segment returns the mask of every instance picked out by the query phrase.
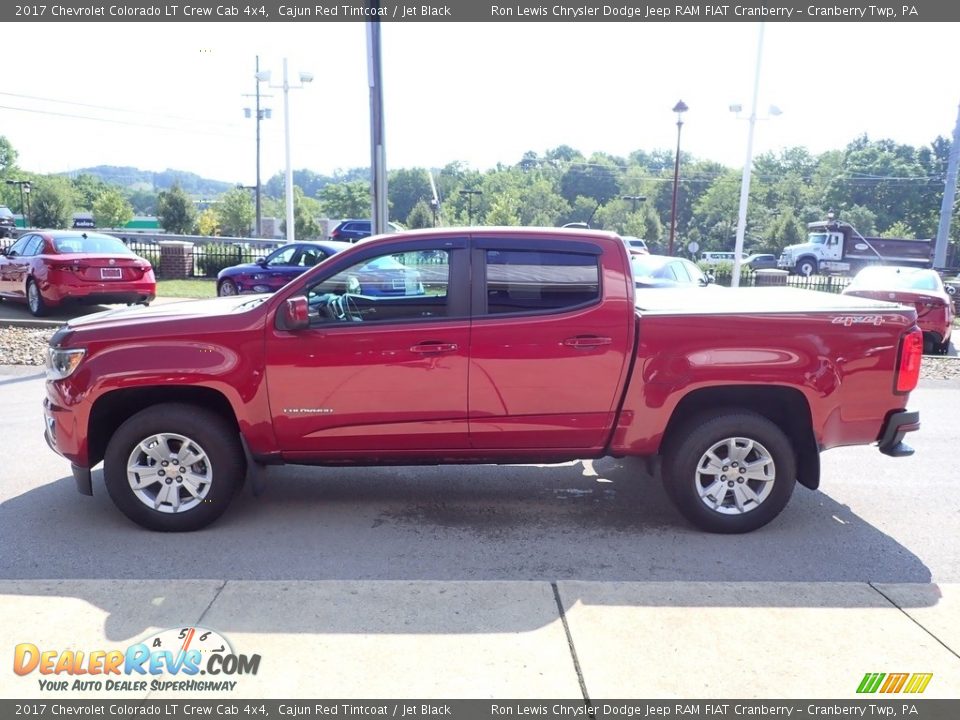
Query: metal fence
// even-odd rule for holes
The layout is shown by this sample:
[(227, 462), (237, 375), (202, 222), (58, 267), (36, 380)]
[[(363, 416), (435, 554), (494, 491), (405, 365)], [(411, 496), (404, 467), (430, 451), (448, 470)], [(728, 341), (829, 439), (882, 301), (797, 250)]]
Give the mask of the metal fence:
[[(252, 243), (234, 242), (229, 243), (219, 242), (210, 242), (202, 244), (195, 244), (192, 249), (193, 260), (191, 278), (215, 278), (222, 269), (238, 264), (253, 263), (259, 258), (264, 257), (272, 251), (272, 247), (257, 246)], [(164, 270), (161, 260), (161, 246), (155, 242), (146, 242), (131, 238), (125, 240), (127, 247), (132, 251), (150, 262), (159, 278), (164, 278)]]
[[(808, 276), (790, 275), (785, 278), (785, 286), (839, 294), (851, 281), (851, 277), (835, 275), (814, 275)], [(740, 287), (752, 287), (757, 285), (758, 277), (756, 273), (751, 271), (746, 271), (741, 274)], [(715, 273), (715, 282), (719, 285), (729, 287), (732, 283), (732, 273)]]

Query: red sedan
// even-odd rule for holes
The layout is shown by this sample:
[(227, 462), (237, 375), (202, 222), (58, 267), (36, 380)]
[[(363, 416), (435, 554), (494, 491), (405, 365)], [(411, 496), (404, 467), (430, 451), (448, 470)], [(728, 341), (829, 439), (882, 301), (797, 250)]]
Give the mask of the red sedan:
[(43, 316), (50, 309), (68, 301), (96, 304), (107, 303), (150, 303), (156, 295), (156, 280), (150, 263), (132, 252), (118, 238), (92, 232), (57, 230), (44, 230), (26, 233), (0, 255), (0, 297), (25, 302), (34, 316)]
[(947, 293), (938, 274), (934, 270), (894, 266), (872, 266), (862, 269), (844, 290), (843, 294), (895, 302), (916, 307), (918, 317), (917, 323), (923, 333), (924, 353), (946, 353), (949, 348), (954, 314), (952, 299)]

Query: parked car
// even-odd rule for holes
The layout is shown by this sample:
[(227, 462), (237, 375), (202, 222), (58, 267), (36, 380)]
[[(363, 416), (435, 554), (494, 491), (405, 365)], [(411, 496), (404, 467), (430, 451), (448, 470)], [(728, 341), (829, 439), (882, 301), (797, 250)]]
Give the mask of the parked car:
[(26, 302), (32, 315), (43, 316), (50, 309), (68, 301), (96, 304), (112, 303), (149, 304), (156, 296), (156, 281), (152, 267), (147, 260), (135, 254), (118, 238), (104, 234), (62, 230), (42, 230), (27, 232), (0, 256), (0, 297)]
[(871, 266), (861, 270), (844, 290), (842, 294), (896, 302), (915, 307), (918, 315), (917, 323), (923, 333), (924, 352), (928, 354), (935, 353), (947, 353), (949, 346), (955, 313), (951, 296), (946, 290), (939, 275), (934, 270), (900, 266)]
[(706, 251), (701, 254), (701, 261), (708, 266), (712, 267), (722, 262), (726, 262), (733, 263), (737, 253), (724, 251)]
[[(372, 221), (368, 219), (346, 219), (339, 223), (330, 234), (330, 240), (354, 243), (372, 235)], [(400, 232), (404, 229), (396, 224), (389, 221), (388, 226), (390, 232)]]
[(683, 258), (649, 254), (643, 255), (631, 254), (631, 264), (636, 288), (693, 287), (706, 287), (712, 282), (712, 278), (703, 273), (697, 265), (690, 261)]
[(15, 217), (8, 207), (0, 206), (0, 238), (13, 237), (16, 235), (16, 228)]
[[(636, 309), (628, 251), (612, 232), (517, 228), (429, 229), (360, 243), (313, 268), (273, 295), (177, 303), (160, 308), (125, 308), (73, 320), (50, 338), (43, 410), (48, 445), (69, 461), (79, 492), (94, 494), (92, 467), (103, 461), (102, 480), (116, 507), (141, 526), (164, 531), (197, 530), (218, 518), (236, 495), (250, 464), (370, 465), (468, 463), (551, 463), (604, 456), (658, 458), (668, 497), (692, 524), (715, 533), (747, 532), (769, 523), (785, 508), (797, 484), (816, 490), (821, 481), (820, 452), (836, 446), (870, 445), (895, 458), (914, 452), (902, 439), (920, 426), (919, 413), (906, 409), (919, 377), (922, 342), (914, 308), (873, 300), (784, 288), (744, 288), (722, 292), (708, 305), (695, 293), (665, 290), (646, 293), (651, 310)], [(327, 287), (384, 258), (417, 260), (425, 252), (433, 258), (420, 266), (430, 292), (414, 296), (361, 296)], [(340, 301), (312, 309), (310, 296), (340, 293)], [(640, 473), (622, 480), (626, 488), (649, 481)]]
[(291, 280), (328, 257), (349, 247), (350, 243), (331, 241), (303, 241), (282, 246), (253, 263), (238, 264), (221, 270), (217, 277), (217, 295), (228, 296), (246, 293), (266, 293), (275, 292)]
[(643, 239), (633, 236), (621, 236), (627, 246), (630, 253), (633, 254), (645, 255), (649, 254), (649, 248)]
[(754, 270), (767, 269), (777, 269), (777, 257), (772, 254), (753, 254), (744, 259), (741, 265), (749, 267)]

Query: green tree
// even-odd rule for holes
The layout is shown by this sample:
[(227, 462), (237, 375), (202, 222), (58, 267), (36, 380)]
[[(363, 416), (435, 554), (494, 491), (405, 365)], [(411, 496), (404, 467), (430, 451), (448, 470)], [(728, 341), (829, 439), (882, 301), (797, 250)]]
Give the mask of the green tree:
[(51, 176), (39, 179), (33, 182), (30, 198), (30, 218), (32, 226), (56, 229), (71, 228), (75, 204), (72, 189), (68, 181), (60, 177)]
[[(301, 188), (294, 186), (294, 211), (295, 235), (296, 239), (301, 240), (316, 238), (320, 235), (320, 227), (316, 219), (321, 209), (321, 204), (316, 200), (305, 197)], [(282, 232), (286, 233), (286, 219), (280, 222)]]
[(157, 204), (157, 215), (159, 223), (167, 232), (178, 234), (188, 234), (192, 232), (196, 221), (197, 212), (194, 204), (179, 185), (175, 183), (170, 190), (159, 193)]
[[(432, 199), (432, 191), (429, 178), (426, 170), (422, 168), (396, 170), (390, 173), (388, 181), (388, 193), (390, 204), (390, 217), (395, 220), (402, 221), (409, 216), (411, 212), (419, 201)], [(370, 201), (368, 196), (367, 200), (368, 206)]]
[(234, 188), (221, 196), (215, 208), (218, 224), (222, 232), (229, 236), (240, 237), (249, 236), (255, 219), (255, 208), (253, 200), (249, 191), (242, 188)]
[[(78, 207), (85, 210), (92, 210), (94, 206), (94, 202), (111, 187), (100, 179), (93, 175), (86, 173), (82, 173), (71, 179), (71, 184), (73, 188)], [(101, 225), (104, 227), (117, 227), (114, 225)]]
[(207, 208), (199, 214), (197, 221), (198, 234), (206, 236), (214, 236), (220, 234), (219, 219), (216, 211), (212, 208)]
[(485, 217), (485, 224), (497, 226), (513, 226), (520, 225), (519, 209), (521, 204), (519, 193), (512, 188), (497, 195), (490, 205), (490, 208)]
[(363, 181), (353, 181), (344, 183), (330, 184), (324, 187), (318, 194), (322, 211), (330, 218), (364, 218), (370, 216), (371, 206), (370, 183)]
[(6, 176), (16, 171), (16, 166), (18, 154), (6, 136), (0, 135), (0, 176)]
[(420, 200), (412, 209), (406, 218), (406, 224), (409, 229), (416, 229), (434, 227), (434, 218), (432, 209), (428, 203), (424, 200)]
[(132, 219), (133, 215), (132, 207), (120, 191), (114, 188), (105, 188), (92, 203), (93, 216), (96, 226), (102, 228), (122, 228)]

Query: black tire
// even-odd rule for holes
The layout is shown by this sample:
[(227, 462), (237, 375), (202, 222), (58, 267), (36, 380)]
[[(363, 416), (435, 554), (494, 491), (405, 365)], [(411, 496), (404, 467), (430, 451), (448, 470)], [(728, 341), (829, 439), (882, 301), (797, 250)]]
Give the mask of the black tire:
[(817, 274), (818, 270), (818, 263), (815, 259), (807, 258), (803, 258), (796, 263), (796, 273), (797, 275), (809, 277), (809, 276)]
[(235, 296), (239, 294), (238, 289), (235, 282), (229, 279), (225, 279), (218, 284), (217, 289), (217, 296)]
[[(729, 408), (701, 414), (671, 431), (663, 452), (662, 479), (668, 495), (680, 512), (696, 527), (709, 532), (732, 534), (749, 532), (767, 524), (781, 512), (791, 497), (796, 481), (796, 456), (790, 440), (777, 425), (762, 415), (745, 409)], [(739, 458), (718, 468), (716, 475), (709, 472), (707, 452), (721, 443), (732, 443), (737, 455), (744, 451), (743, 461), (762, 464), (755, 472), (774, 478), (767, 481), (738, 476)], [(714, 456), (721, 461), (731, 459), (728, 444), (717, 449)], [(722, 496), (702, 497), (701, 492), (715, 487)], [(743, 498), (748, 490), (759, 502)], [(723, 468), (731, 470), (727, 476), (722, 476)], [(749, 441), (753, 446), (743, 445), (738, 441)], [(720, 477), (730, 477), (722, 482)]]
[(44, 300), (39, 288), (34, 280), (31, 278), (27, 280), (25, 293), (27, 300), (28, 308), (32, 315), (36, 317), (42, 317), (48, 314), (49, 308)]
[(927, 333), (923, 333), (923, 349), (922, 351), (924, 355), (932, 355), (939, 352), (940, 344), (939, 338), (937, 336)]
[[(223, 513), (242, 484), (246, 473), (246, 461), (237, 430), (217, 414), (193, 405), (168, 403), (149, 407), (133, 415), (120, 426), (109, 441), (104, 458), (104, 478), (108, 493), (115, 504), (129, 519), (148, 529), (166, 532), (194, 531), (209, 525)], [(172, 454), (167, 454), (170, 471), (158, 467), (156, 474), (165, 476), (135, 492), (128, 479), (128, 465), (137, 451), (145, 479), (154, 475), (153, 470), (159, 462), (140, 449), (141, 443), (161, 435), (184, 437), (189, 443), (168, 438), (167, 450), (179, 450), (184, 458), (200, 450), (204, 461), (192, 463), (187, 470), (171, 468), (178, 464)], [(192, 503), (191, 507), (172, 513), (174, 491), (177, 503)], [(182, 479), (193, 476), (206, 478), (206, 483), (192, 485)], [(159, 506), (169, 506), (166, 511), (147, 505), (152, 496)], [(201, 488), (201, 499), (189, 491), (187, 485)], [(168, 503), (161, 496), (162, 492), (170, 493)], [(181, 472), (180, 477), (167, 472)]]

